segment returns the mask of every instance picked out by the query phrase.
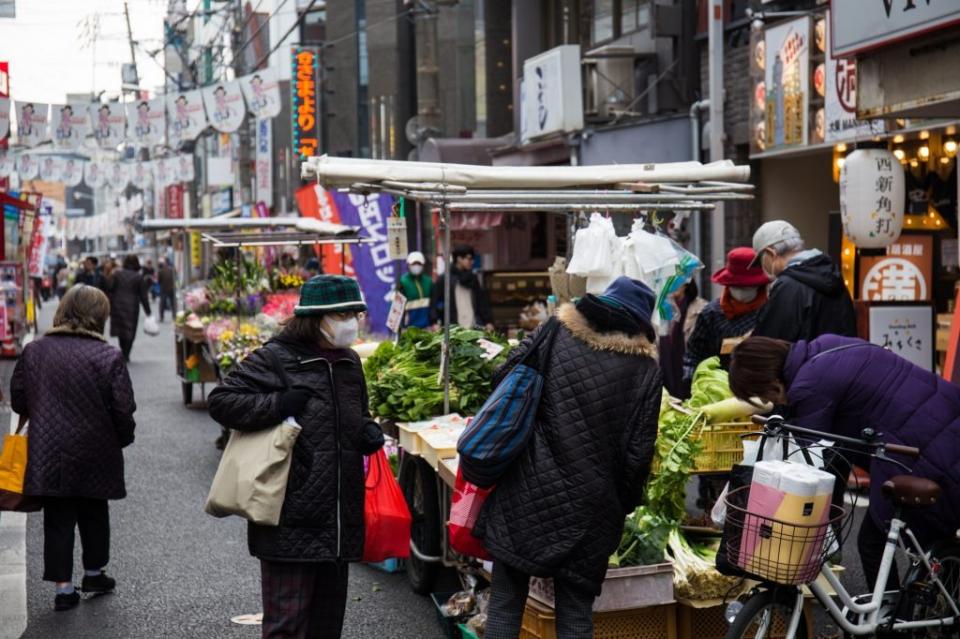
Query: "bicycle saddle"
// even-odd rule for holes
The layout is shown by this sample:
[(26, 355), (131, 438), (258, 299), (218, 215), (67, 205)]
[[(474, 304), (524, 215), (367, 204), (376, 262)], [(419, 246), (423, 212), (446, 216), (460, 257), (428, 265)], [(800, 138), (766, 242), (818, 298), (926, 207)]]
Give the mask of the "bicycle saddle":
[(895, 503), (902, 506), (930, 506), (936, 503), (941, 493), (941, 487), (935, 482), (931, 480), (907, 475), (896, 475), (882, 485), (882, 492)]

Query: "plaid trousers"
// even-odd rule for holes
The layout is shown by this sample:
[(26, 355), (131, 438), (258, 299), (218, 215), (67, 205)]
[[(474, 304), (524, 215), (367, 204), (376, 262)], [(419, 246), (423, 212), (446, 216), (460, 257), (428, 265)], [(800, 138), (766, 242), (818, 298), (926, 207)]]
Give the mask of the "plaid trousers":
[(263, 607), (262, 639), (337, 639), (341, 638), (347, 596), (348, 576), (348, 564), (332, 562), (278, 562), (261, 560), (261, 583)]
[[(530, 576), (507, 566), (501, 562), (495, 562), (493, 570), (490, 600), (488, 610), (488, 618), (484, 635), (484, 639), (516, 639), (520, 634), (524, 611), (529, 591)], [(560, 579), (554, 579), (555, 594), (556, 632), (557, 639), (592, 639), (594, 635), (592, 606), (595, 597), (579, 589)]]

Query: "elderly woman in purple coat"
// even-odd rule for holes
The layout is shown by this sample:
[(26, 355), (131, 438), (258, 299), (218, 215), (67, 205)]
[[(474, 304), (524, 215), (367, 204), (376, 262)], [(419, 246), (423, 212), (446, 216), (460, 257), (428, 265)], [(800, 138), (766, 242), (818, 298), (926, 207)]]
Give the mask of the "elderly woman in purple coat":
[[(787, 406), (790, 424), (850, 437), (860, 437), (863, 428), (873, 428), (885, 442), (916, 447), (922, 452), (918, 459), (898, 459), (912, 469), (912, 475), (938, 482), (944, 493), (935, 506), (906, 510), (901, 514), (924, 545), (954, 536), (960, 526), (960, 388), (884, 348), (856, 338), (825, 335), (811, 341), (790, 342), (755, 336), (744, 340), (733, 352), (730, 370), (730, 388), (741, 399), (757, 398)], [(871, 587), (876, 580), (887, 530), (894, 508), (881, 492), (883, 482), (905, 471), (897, 465), (846, 454), (850, 461), (871, 471), (869, 517), (865, 517), (857, 540), (865, 575)]]

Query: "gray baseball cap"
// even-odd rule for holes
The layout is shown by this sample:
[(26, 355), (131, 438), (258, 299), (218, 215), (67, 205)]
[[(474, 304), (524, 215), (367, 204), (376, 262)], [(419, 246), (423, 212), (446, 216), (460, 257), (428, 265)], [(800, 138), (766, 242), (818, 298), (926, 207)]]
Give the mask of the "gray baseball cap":
[(755, 232), (752, 239), (752, 247), (755, 253), (755, 257), (751, 263), (751, 267), (756, 266), (760, 261), (763, 250), (785, 240), (794, 240), (798, 239), (802, 240), (802, 237), (797, 229), (791, 224), (783, 220), (775, 220), (764, 223)]

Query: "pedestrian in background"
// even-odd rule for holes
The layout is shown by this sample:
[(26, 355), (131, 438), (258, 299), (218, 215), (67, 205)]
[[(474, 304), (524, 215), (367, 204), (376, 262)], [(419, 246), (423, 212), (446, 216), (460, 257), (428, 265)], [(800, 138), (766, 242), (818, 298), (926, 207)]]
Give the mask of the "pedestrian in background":
[(84, 573), (80, 590), (98, 595), (115, 589), (115, 581), (103, 572), (109, 561), (110, 535), (108, 500), (125, 498), (123, 448), (134, 442), (134, 392), (121, 352), (106, 343), (103, 332), (111, 307), (105, 294), (95, 287), (80, 284), (68, 290), (55, 313), (52, 330), (23, 349), (11, 379), (12, 410), (29, 420), (28, 459), (23, 494), (42, 497), (44, 537), (44, 580), (56, 583), (55, 610), (62, 611), (75, 607), (80, 599), (73, 583), (74, 530), (79, 527)]
[(160, 300), (159, 321), (163, 321), (165, 310), (170, 310), (172, 316), (176, 316), (176, 300), (175, 296), (176, 286), (176, 274), (170, 262), (167, 258), (161, 258), (159, 271), (157, 276)]
[(148, 284), (151, 301), (155, 303), (158, 295), (157, 290), (155, 287), (156, 283), (156, 271), (154, 267), (152, 259), (148, 258), (142, 269), (142, 273)]
[(148, 295), (149, 285), (141, 273), (138, 257), (131, 254), (124, 257), (123, 268), (113, 271), (107, 276), (106, 288), (110, 296), (111, 306), (110, 319), (111, 335), (118, 338), (121, 350), (125, 361), (129, 362), (133, 343), (135, 339), (139, 318), (140, 307), (149, 316), (151, 312)]
[[(529, 443), (486, 501), (474, 531), (495, 559), (485, 639), (516, 639), (520, 633), (530, 576), (553, 577), (556, 596), (556, 638), (563, 639), (593, 637), (592, 605), (605, 579), (609, 558), (620, 543), (625, 517), (640, 504), (654, 451), (662, 390), (661, 375), (656, 362), (655, 334), (650, 321), (656, 298), (643, 283), (620, 276), (600, 296), (588, 294), (575, 305), (564, 305), (557, 311), (560, 324), (548, 357), (544, 357), (545, 379), (536, 421)], [(496, 373), (494, 383), (498, 384), (524, 356), (537, 332), (511, 352), (509, 359)]]
[(729, 251), (725, 266), (713, 274), (712, 281), (724, 287), (721, 297), (708, 303), (698, 315), (693, 331), (687, 343), (683, 361), (683, 382), (688, 394), (696, 367), (704, 360), (720, 355), (724, 339), (742, 337), (750, 334), (756, 325), (760, 311), (767, 300), (767, 287), (770, 281), (759, 266), (751, 266), (756, 254), (750, 247), (740, 247)]
[(411, 326), (424, 329), (430, 327), (430, 306), (433, 287), (433, 283), (429, 275), (425, 271), (426, 259), (421, 251), (412, 251), (407, 258), (408, 272), (402, 275), (400, 279), (400, 291), (406, 298), (404, 326)]
[(369, 415), (365, 382), (359, 356), (350, 348), (358, 334), (359, 314), (367, 311), (356, 280), (344, 276), (320, 275), (303, 284), (294, 317), (288, 320), (278, 336), (240, 363), (209, 396), (210, 415), (223, 426), (240, 431), (254, 431), (271, 427), (292, 416), (303, 429), (295, 442), (286, 494), (278, 526), (248, 525), (248, 551), (260, 560), (263, 607), (262, 636), (266, 639), (325, 639), (341, 637), (347, 595), (348, 563), (361, 561), (364, 544), (364, 478), (363, 456), (375, 453), (383, 444), (383, 433)]
[(105, 290), (106, 286), (105, 279), (101, 271), (97, 257), (89, 256), (84, 259), (82, 269), (77, 273), (76, 280), (76, 284), (83, 284), (95, 287), (101, 290)]
[(692, 335), (700, 313), (707, 304), (706, 300), (700, 297), (698, 287), (695, 281), (691, 280), (674, 293), (673, 300), (679, 311), (679, 315), (670, 322), (667, 334), (659, 337), (659, 359), (663, 380), (663, 385), (672, 396), (683, 399), (689, 395), (689, 388), (685, 385), (683, 377), (683, 364), (688, 341)]
[(480, 328), (492, 331), (494, 327), (487, 291), (483, 287), (477, 274), (474, 270), (475, 250), (470, 245), (459, 245), (452, 251), (453, 263), (450, 273), (439, 276), (433, 290), (431, 304), (431, 322), (438, 326), (444, 322), (445, 278), (449, 276), (451, 280), (450, 295), (450, 323), (469, 329)]
[(832, 334), (855, 337), (857, 333), (855, 312), (850, 295), (840, 274), (830, 257), (816, 249), (806, 249), (799, 231), (786, 221), (776, 220), (761, 225), (753, 236), (753, 248), (756, 254), (752, 265), (759, 265), (774, 283), (771, 289), (769, 302), (761, 309), (753, 335), (769, 337), (794, 342), (801, 340), (808, 341), (825, 334)]

